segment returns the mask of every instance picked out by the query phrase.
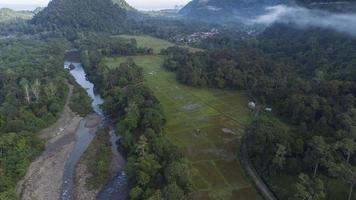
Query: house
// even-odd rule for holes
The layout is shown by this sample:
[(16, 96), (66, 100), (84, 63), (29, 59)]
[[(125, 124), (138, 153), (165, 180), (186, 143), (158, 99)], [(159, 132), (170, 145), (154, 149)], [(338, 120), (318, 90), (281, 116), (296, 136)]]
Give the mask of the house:
[(254, 109), (256, 108), (256, 103), (254, 102), (249, 102), (248, 105), (249, 108)]
[(267, 107), (266, 106), (265, 111), (270, 112), (272, 112), (272, 108)]

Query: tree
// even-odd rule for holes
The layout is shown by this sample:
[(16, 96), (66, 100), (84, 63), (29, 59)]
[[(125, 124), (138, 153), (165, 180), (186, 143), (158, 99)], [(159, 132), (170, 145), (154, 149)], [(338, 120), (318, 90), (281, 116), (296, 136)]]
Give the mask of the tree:
[(135, 187), (130, 190), (130, 195), (131, 199), (136, 200), (136, 199), (140, 199), (141, 195), (142, 197), (143, 190), (138, 186)]
[(33, 83), (31, 88), (32, 92), (36, 99), (38, 101), (40, 97), (40, 91), (41, 87), (40, 89), (41, 85), (39, 79), (35, 79), (35, 81)]
[(44, 91), (47, 96), (48, 97), (52, 97), (54, 96), (56, 92), (56, 88), (53, 82), (49, 82), (45, 88), (44, 87)]
[(170, 184), (164, 188), (162, 194), (163, 192), (163, 198), (166, 200), (184, 200), (186, 199), (184, 194), (183, 190), (178, 187), (176, 183), (172, 183)]
[(151, 108), (144, 110), (144, 114), (143, 118), (142, 123), (143, 124), (145, 128), (151, 128), (156, 132), (160, 132), (161, 129), (165, 122), (164, 118), (161, 113), (160, 110), (155, 109)]
[(286, 162), (286, 157), (287, 151), (286, 147), (281, 144), (277, 144), (277, 150), (275, 156), (272, 161), (274, 165), (278, 166), (280, 169), (284, 169), (283, 168)]
[(20, 85), (23, 87), (24, 91), (24, 95), (27, 102), (28, 103), (30, 103), (31, 100), (29, 88), (29, 84), (27, 80), (24, 78), (22, 80), (21, 78)]
[(332, 175), (333, 175), (339, 178), (349, 185), (350, 189), (349, 188), (348, 200), (351, 200), (353, 195), (353, 189), (356, 183), (356, 167), (349, 165), (351, 164), (344, 163), (340, 163), (342, 164), (335, 164), (331, 165), (329, 169)]
[(137, 154), (140, 156), (144, 156), (147, 149), (148, 142), (147, 138), (143, 135), (142, 136), (141, 135), (137, 144)]
[(186, 191), (190, 191), (192, 188), (192, 174), (190, 168), (190, 166), (186, 163), (188, 162), (181, 161), (179, 162), (174, 162), (169, 164), (166, 168), (164, 172), (164, 175), (166, 180), (169, 184), (172, 183), (177, 183), (178, 186)]
[(296, 192), (294, 196), (297, 200), (322, 200), (326, 198), (324, 184), (322, 180), (317, 178), (311, 178), (307, 175), (303, 174), (300, 174), (299, 177), (298, 181), (295, 186), (296, 188)]
[(155, 177), (158, 171), (161, 167), (161, 165), (155, 159), (154, 155), (152, 154), (145, 153), (143, 156), (138, 157), (138, 158), (135, 164), (135, 167), (137, 171), (137, 184), (139, 185), (143, 188), (147, 187), (153, 177)]
[(336, 151), (337, 150), (341, 150), (346, 156), (346, 162), (349, 163), (350, 163), (350, 158), (352, 154), (356, 152), (356, 143), (353, 139), (347, 138), (345, 138), (340, 141), (335, 143), (334, 147)]
[(330, 158), (330, 145), (326, 144), (324, 138), (320, 136), (314, 136), (310, 144), (311, 145), (311, 149), (308, 153), (309, 158), (314, 165), (314, 169), (313, 176), (316, 177), (320, 164), (324, 164), (326, 165), (329, 160), (327, 159)]

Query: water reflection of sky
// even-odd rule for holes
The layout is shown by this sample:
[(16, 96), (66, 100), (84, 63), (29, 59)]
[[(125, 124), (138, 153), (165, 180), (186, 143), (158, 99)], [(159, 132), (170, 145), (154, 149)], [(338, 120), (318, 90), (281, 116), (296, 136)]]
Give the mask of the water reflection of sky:
[(75, 79), (78, 84), (85, 89), (90, 97), (93, 101), (92, 104), (93, 109), (94, 107), (94, 111), (100, 115), (104, 114), (100, 108), (100, 105), (104, 102), (100, 95), (94, 93), (94, 84), (87, 80), (85, 71), (80, 63), (77, 63), (65, 61), (64, 66), (67, 69), (69, 69), (70, 64), (72, 64), (76, 67), (70, 71), (71, 74)]

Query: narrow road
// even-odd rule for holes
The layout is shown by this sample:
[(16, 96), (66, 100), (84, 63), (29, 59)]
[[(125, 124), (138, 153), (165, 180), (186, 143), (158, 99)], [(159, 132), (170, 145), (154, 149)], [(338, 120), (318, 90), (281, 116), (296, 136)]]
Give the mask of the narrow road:
[(254, 167), (249, 156), (247, 143), (248, 141), (248, 135), (245, 134), (242, 139), (241, 141), (240, 154), (240, 159), (241, 163), (245, 170), (252, 180), (256, 188), (260, 193), (265, 200), (276, 200), (278, 199), (265, 183), (259, 175), (255, 168)]

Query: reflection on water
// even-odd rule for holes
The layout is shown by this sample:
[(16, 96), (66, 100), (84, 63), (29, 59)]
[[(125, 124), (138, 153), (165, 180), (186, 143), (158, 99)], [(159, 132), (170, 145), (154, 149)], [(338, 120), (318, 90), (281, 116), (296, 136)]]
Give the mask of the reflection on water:
[[(69, 158), (66, 164), (63, 180), (62, 191), (62, 200), (71, 200), (73, 191), (73, 183), (75, 168), (82, 155), (88, 147), (94, 138), (97, 131), (100, 126), (104, 126), (104, 124), (101, 124), (96, 127), (91, 128), (85, 127), (85, 122), (82, 122), (76, 134), (77, 134), (76, 143), (74, 149)], [(63, 66), (67, 69), (69, 69), (71, 74), (75, 79), (78, 84), (86, 90), (89, 96), (92, 100), (92, 107), (95, 112), (104, 119), (103, 111), (100, 107), (104, 102), (100, 95), (96, 94), (95, 95), (94, 84), (87, 80), (85, 71), (80, 63), (75, 62), (65, 61)], [(122, 170), (117, 172), (117, 176), (113, 177), (104, 188), (102, 192), (99, 194), (98, 199), (103, 200), (114, 200), (128, 199), (128, 192), (129, 190), (126, 176)], [(120, 154), (117, 150), (116, 142), (119, 137), (113, 134), (111, 140), (112, 145), (112, 149), (114, 156), (122, 158)], [(70, 66), (75, 68), (70, 69), (70, 68)]]
[(76, 68), (70, 70), (71, 75), (75, 78), (76, 82), (83, 88), (86, 89), (87, 92), (89, 96), (92, 100), (92, 106), (95, 112), (100, 115), (103, 116), (103, 113), (101, 109), (100, 110), (100, 105), (102, 105), (104, 101), (103, 100), (100, 95), (96, 94), (95, 93), (94, 88), (94, 84), (87, 80), (85, 71), (80, 63), (74, 63), (67, 61), (65, 61), (64, 66), (67, 70), (71, 64)]

